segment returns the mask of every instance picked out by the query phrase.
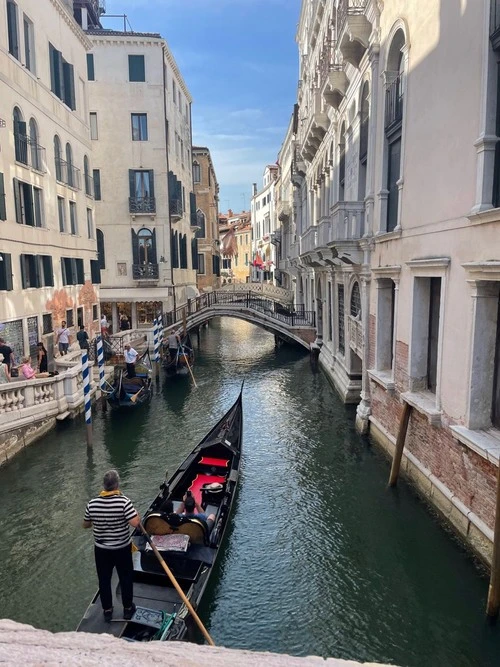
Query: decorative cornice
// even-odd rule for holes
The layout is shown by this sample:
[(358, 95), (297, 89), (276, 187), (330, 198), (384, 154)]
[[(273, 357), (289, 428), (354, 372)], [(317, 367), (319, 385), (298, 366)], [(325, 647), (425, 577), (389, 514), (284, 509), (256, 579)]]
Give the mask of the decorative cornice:
[(424, 269), (444, 269), (448, 267), (450, 263), (451, 259), (448, 257), (432, 257), (428, 258), (424, 258), (411, 260), (405, 263), (407, 266), (413, 270)]
[(59, 0), (49, 0), (57, 10), (64, 20), (86, 49), (87, 50), (92, 50), (92, 43), (85, 33), (75, 20), (72, 14), (70, 14), (67, 7)]

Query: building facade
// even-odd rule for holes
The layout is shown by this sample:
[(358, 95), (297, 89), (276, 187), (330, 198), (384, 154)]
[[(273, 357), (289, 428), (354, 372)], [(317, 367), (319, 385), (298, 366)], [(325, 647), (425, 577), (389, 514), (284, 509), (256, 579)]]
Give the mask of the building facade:
[(221, 255), (221, 285), (233, 283), (246, 283), (250, 281), (252, 249), (252, 232), (250, 212), (246, 211), (236, 213), (229, 209), (227, 213), (219, 215), (219, 231), (221, 239), (220, 249)]
[(298, 271), (296, 264), (291, 262), (291, 256), (296, 257), (296, 245), (297, 241), (296, 230), (296, 212), (293, 206), (294, 189), (291, 177), (292, 162), (294, 147), (294, 116), (291, 117), (287, 132), (278, 156), (278, 176), (275, 184), (274, 231), (271, 235), (271, 242), (276, 248), (276, 259), (275, 278), (278, 285), (294, 292)]
[(166, 42), (159, 34), (103, 30), (98, 24), (88, 22), (86, 31), (93, 44), (88, 57), (89, 118), (94, 157), (93, 176), (96, 195), (97, 237), (100, 267), (102, 272), (101, 306), (116, 333), (122, 314), (126, 315), (132, 327), (151, 326), (156, 315), (183, 303), (196, 294), (196, 250), (193, 235), (195, 224), (194, 198), (191, 167), (191, 98)]
[(194, 194), (196, 198), (195, 207), (195, 222), (197, 229), (195, 235), (197, 243), (197, 285), (199, 292), (215, 290), (220, 286), (220, 264), (218, 212), (219, 192), (219, 187), (209, 149), (205, 147), (198, 147), (192, 146)]
[(36, 342), (42, 339), (52, 357), (55, 331), (65, 319), (73, 334), (78, 324), (83, 324), (91, 335), (99, 327), (99, 291), (100, 273), (97, 260), (93, 189), (87, 178), (93, 168), (87, 100), (86, 54), (91, 47), (90, 41), (73, 17), (73, 2), (60, 0), (43, 3), (33, 0), (6, 0), (0, 10), (0, 147), (0, 334), (14, 349), (17, 361), (26, 353), (36, 358)]
[(276, 266), (276, 252), (275, 247), (271, 242), (271, 235), (276, 231), (275, 198), (275, 183), (278, 176), (278, 165), (267, 165), (264, 172), (262, 189), (258, 192), (256, 183), (252, 185), (251, 218), (253, 234), (252, 259), (252, 269), (251, 280), (258, 282), (265, 282), (274, 284), (275, 280), (274, 274)]
[[(483, 0), (460, 7), (456, 3), (391, 1), (303, 0), (297, 35), (300, 63), (297, 103), (284, 146), (293, 145), (290, 178), (293, 187), (291, 243), (283, 242), (278, 268), (289, 276), (297, 301), (316, 311), (320, 362), (344, 400), (358, 403), (357, 425), (393, 453), (404, 402), (412, 407), (404, 459), (406, 472), (485, 558), (490, 559), (500, 441), (499, 398), (500, 266), (495, 239), (500, 221), (500, 166), (498, 68), (500, 48), (500, 8), (497, 1)], [(281, 220), (281, 240), (290, 231), (288, 220)], [(462, 99), (462, 80), (471, 81), (466, 99)], [(282, 190), (287, 171), (283, 168), (278, 183)], [(466, 52), (459, 45), (470, 44)]]

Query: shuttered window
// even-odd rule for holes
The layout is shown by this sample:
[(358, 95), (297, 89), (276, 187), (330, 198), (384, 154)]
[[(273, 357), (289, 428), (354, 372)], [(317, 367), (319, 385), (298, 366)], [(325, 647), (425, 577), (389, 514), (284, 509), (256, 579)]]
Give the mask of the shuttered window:
[(177, 231), (171, 231), (171, 259), (173, 268), (179, 268), (179, 264), (178, 241), (178, 235)]
[(0, 257), (2, 261), (0, 261), (0, 290), (7, 291), (13, 290), (12, 267), (11, 259), (11, 255), (7, 253), (0, 253)]
[(191, 243), (192, 268), (196, 270), (197, 270), (199, 265), (198, 258), (199, 257), (198, 252), (198, 242), (196, 238), (192, 238)]
[(7, 13), (8, 37), (9, 53), (17, 59), (19, 60), (19, 39), (18, 26), (17, 5), (10, 0), (7, 0)]
[(128, 55), (129, 71), (129, 81), (134, 82), (145, 82), (145, 60), (144, 55)]
[(95, 81), (95, 75), (94, 58), (94, 54), (90, 53), (87, 53), (87, 75), (88, 81)]
[(22, 254), (20, 256), (21, 275), (22, 289), (31, 288), (36, 288), (40, 286), (39, 267), (36, 255)]
[(64, 59), (61, 52), (49, 43), (49, 53), (51, 84), (51, 91), (72, 110), (76, 110), (75, 82), (74, 81), (74, 67)]
[(91, 280), (92, 284), (100, 284), (101, 282), (101, 275), (100, 271), (99, 260), (90, 260), (91, 276)]
[(100, 170), (98, 169), (94, 169), (93, 171), (94, 193), (94, 198), (97, 202), (101, 200), (101, 191)]
[(84, 284), (84, 270), (83, 259), (75, 258), (70, 258), (62, 257), (61, 261), (62, 279), (63, 285), (71, 285)]

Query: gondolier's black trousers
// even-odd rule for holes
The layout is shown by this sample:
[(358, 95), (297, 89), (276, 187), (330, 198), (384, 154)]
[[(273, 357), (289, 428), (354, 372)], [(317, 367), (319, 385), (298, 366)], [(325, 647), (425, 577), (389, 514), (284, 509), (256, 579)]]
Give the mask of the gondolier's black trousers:
[(135, 364), (133, 363), (126, 363), (127, 374), (128, 378), (133, 378), (136, 376), (135, 369)]
[(122, 601), (124, 608), (130, 608), (133, 603), (133, 568), (131, 544), (119, 549), (107, 549), (95, 546), (95, 559), (96, 567), (99, 583), (99, 591), (103, 610), (111, 609), (113, 605), (111, 585), (111, 581), (113, 570), (116, 566), (116, 568), (120, 583)]

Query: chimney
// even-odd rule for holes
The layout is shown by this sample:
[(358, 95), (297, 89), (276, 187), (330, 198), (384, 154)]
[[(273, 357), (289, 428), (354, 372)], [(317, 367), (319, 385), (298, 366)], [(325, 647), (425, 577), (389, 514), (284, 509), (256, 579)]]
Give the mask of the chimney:
[(252, 186), (252, 196), (255, 196), (257, 193), (257, 183), (253, 183)]

